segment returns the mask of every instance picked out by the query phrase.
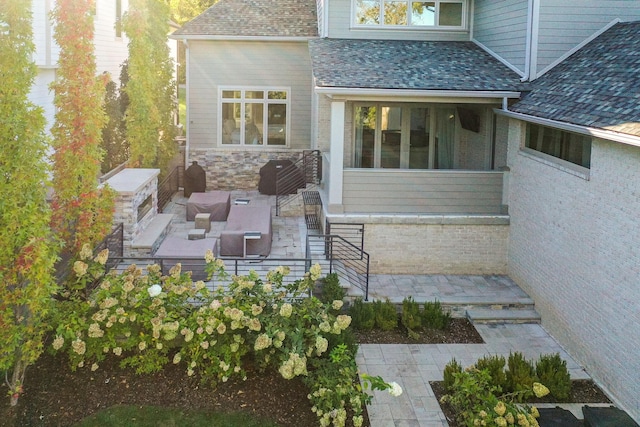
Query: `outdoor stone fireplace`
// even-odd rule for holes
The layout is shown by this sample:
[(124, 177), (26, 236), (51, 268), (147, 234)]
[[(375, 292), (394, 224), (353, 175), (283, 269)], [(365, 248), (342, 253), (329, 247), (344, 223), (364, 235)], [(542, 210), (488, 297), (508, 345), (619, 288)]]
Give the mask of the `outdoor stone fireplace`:
[(117, 194), (115, 202), (114, 224), (123, 223), (124, 254), (130, 253), (132, 242), (136, 241), (153, 221), (158, 213), (158, 203), (157, 192), (159, 169), (146, 169), (128, 168), (121, 171), (106, 181), (109, 186), (115, 190)]

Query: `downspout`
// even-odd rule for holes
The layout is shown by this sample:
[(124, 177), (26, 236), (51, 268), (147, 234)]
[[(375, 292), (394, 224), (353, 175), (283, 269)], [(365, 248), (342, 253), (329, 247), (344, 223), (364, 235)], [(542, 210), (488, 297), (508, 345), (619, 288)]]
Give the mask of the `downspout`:
[(521, 80), (523, 82), (528, 81), (530, 77), (531, 61), (532, 39), (533, 17), (533, 6), (534, 0), (528, 0), (527, 13), (527, 26), (526, 30), (525, 53), (525, 63), (524, 74)]
[(185, 154), (184, 159), (185, 163), (184, 167), (187, 168), (189, 164), (190, 140), (190, 104), (189, 100), (190, 96), (190, 89), (189, 91), (190, 83), (189, 73), (190, 71), (190, 52), (189, 47), (188, 40), (183, 39), (182, 41), (185, 51), (185, 104), (186, 102), (185, 135), (186, 139), (185, 144)]
[(330, 1), (328, 0), (324, 0), (323, 17), (322, 16), (323, 22), (323, 32), (322, 37), (324, 38), (328, 38), (329, 36), (329, 5)]

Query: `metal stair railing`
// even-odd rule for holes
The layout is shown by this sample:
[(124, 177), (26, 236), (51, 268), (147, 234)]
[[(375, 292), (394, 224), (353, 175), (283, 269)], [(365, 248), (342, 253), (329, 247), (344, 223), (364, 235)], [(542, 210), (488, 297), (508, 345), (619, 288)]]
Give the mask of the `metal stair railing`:
[(368, 253), (340, 236), (334, 235), (308, 235), (306, 245), (307, 252), (306, 257), (313, 259), (314, 255), (320, 253), (323, 260), (328, 261), (329, 265), (329, 273), (335, 272), (339, 278), (358, 288), (363, 292), (365, 301), (368, 301), (370, 257)]
[(320, 150), (304, 150), (301, 158), (294, 163), (279, 170), (276, 175), (276, 217), (280, 214), (281, 207), (290, 203), (299, 198), (298, 189), (303, 188), (309, 188), (309, 184), (314, 187), (319, 184), (321, 176)]

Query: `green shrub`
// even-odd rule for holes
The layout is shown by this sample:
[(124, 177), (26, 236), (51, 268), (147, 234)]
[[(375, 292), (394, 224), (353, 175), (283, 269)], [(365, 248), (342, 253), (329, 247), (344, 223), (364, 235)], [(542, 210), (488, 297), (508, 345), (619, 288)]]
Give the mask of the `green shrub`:
[(401, 321), (406, 328), (411, 331), (420, 328), (422, 325), (422, 320), (420, 314), (420, 309), (419, 305), (413, 298), (409, 296), (403, 300), (402, 306)]
[(525, 405), (516, 404), (513, 400), (519, 400), (523, 394), (532, 395), (537, 392), (540, 397), (543, 393), (538, 384), (530, 389), (511, 394), (501, 394), (498, 388), (493, 384), (489, 373), (487, 369), (480, 370), (474, 367), (469, 368), (459, 372), (453, 372), (456, 368), (452, 367), (453, 382), (446, 395), (441, 398), (441, 403), (449, 404), (455, 414), (458, 425), (471, 426), (496, 426), (519, 425), (535, 426), (539, 425), (536, 419), (540, 414), (535, 407), (530, 408)]
[(449, 313), (445, 313), (442, 308), (441, 303), (437, 300), (433, 302), (426, 302), (423, 309), (422, 316), (422, 323), (425, 327), (442, 330), (446, 329), (449, 325), (451, 321), (451, 317)]
[(331, 303), (336, 300), (342, 301), (346, 297), (346, 292), (340, 285), (339, 278), (336, 273), (331, 273), (326, 275), (321, 281), (322, 291), (319, 299), (324, 303)]
[(351, 325), (358, 330), (364, 330), (364, 331), (373, 329), (375, 325), (375, 313), (373, 303), (365, 303), (362, 299), (358, 298), (353, 303), (350, 308), (349, 313), (352, 319)]
[[(521, 392), (531, 390), (534, 382), (536, 381), (533, 363), (525, 359), (521, 352), (510, 353), (507, 364), (508, 366), (506, 373), (507, 391), (512, 392)], [(518, 394), (521, 399), (529, 397), (526, 393)]]
[(506, 375), (504, 369), (505, 369), (506, 361), (503, 356), (493, 355), (495, 356), (486, 356), (479, 359), (476, 363), (477, 370), (486, 370), (489, 374), (491, 378), (491, 382), (493, 386), (497, 387), (500, 391), (504, 391), (506, 388)]
[(443, 372), (444, 382), (444, 386), (447, 393), (452, 393), (455, 380), (455, 374), (458, 374), (462, 372), (462, 367), (454, 357), (445, 367)]
[(562, 360), (559, 353), (541, 356), (536, 365), (536, 373), (538, 380), (550, 390), (550, 394), (555, 397), (558, 401), (565, 401), (569, 399), (571, 388), (571, 382), (570, 375), (567, 368), (566, 361)]
[(388, 300), (384, 301), (374, 301), (375, 321), (376, 327), (377, 327), (383, 330), (391, 330), (397, 327), (398, 323), (398, 315), (396, 307), (393, 303)]

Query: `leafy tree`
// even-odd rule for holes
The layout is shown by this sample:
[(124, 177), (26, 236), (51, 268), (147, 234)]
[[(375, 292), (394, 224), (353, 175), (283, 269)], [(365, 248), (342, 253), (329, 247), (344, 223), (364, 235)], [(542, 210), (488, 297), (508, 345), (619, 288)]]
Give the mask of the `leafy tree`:
[[(102, 130), (102, 141), (101, 146), (105, 154), (102, 162), (101, 169), (102, 173), (108, 172), (129, 159), (129, 145), (126, 139), (126, 129), (124, 117), (128, 102), (126, 95), (111, 79), (106, 86), (104, 105), (105, 112), (108, 118), (106, 125)], [(127, 80), (126, 71), (127, 67), (126, 62), (121, 65), (121, 88), (124, 84), (123, 81)]]
[(129, 80), (124, 89), (129, 99), (129, 104), (126, 114), (127, 138), (129, 142), (133, 164), (142, 167), (159, 167), (164, 173), (170, 159), (174, 156), (177, 149), (173, 140), (175, 132), (172, 118), (175, 102), (175, 87), (172, 77), (173, 67), (167, 42), (169, 7), (160, 0), (130, 0), (128, 11), (123, 18), (123, 28), (129, 39), (129, 51), (128, 68)]
[(49, 228), (50, 211), (46, 201), (47, 164), (44, 160), (47, 144), (44, 132), (45, 121), (42, 110), (29, 102), (27, 96), (36, 74), (36, 68), (31, 58), (35, 51), (32, 36), (30, 2), (10, 0), (0, 0), (0, 120), (0, 221), (0, 372), (4, 372), (11, 399), (11, 405), (16, 405), (23, 386), (26, 368), (36, 360), (42, 351), (42, 343), (46, 325), (43, 321), (50, 307), (54, 290), (52, 271), (55, 258), (55, 247), (51, 244)]
[(191, 20), (203, 12), (219, 0), (168, 0), (169, 5), (171, 12), (171, 19), (175, 22), (181, 25)]
[(84, 243), (94, 247), (110, 230), (113, 212), (113, 192), (106, 187), (98, 188), (98, 179), (103, 152), (100, 146), (102, 129), (107, 119), (102, 106), (106, 82), (105, 76), (96, 77), (96, 69), (93, 39), (93, 12), (96, 0), (58, 0), (52, 14), (55, 24), (54, 37), (60, 48), (56, 82), (52, 86), (55, 93), (54, 102), (57, 109), (52, 133), (54, 138), (53, 171), (53, 213), (52, 226), (58, 236), (65, 244), (65, 255), (76, 257)]

